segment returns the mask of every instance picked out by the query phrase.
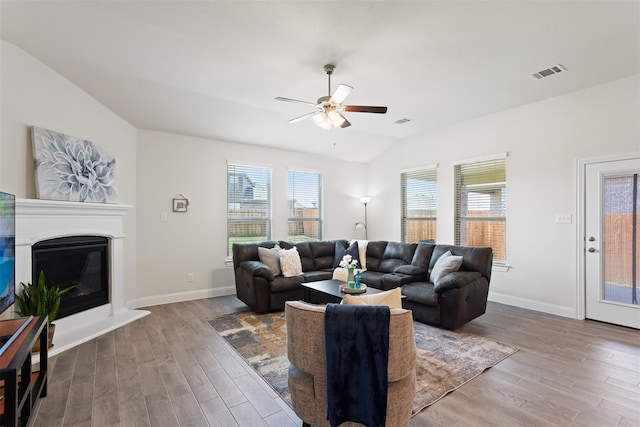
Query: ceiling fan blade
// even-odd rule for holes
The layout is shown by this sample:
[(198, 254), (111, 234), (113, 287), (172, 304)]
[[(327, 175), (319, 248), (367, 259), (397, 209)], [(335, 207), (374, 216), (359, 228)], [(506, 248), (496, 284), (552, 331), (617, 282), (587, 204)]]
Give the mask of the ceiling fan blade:
[(281, 101), (296, 103), (300, 103), (314, 105), (315, 107), (316, 103), (315, 102), (311, 102), (299, 100), (288, 98), (281, 97), (277, 97), (274, 99)]
[(353, 91), (353, 87), (347, 85), (341, 84), (340, 84), (329, 101), (334, 104), (338, 105), (342, 103), (347, 96)]
[(342, 119), (344, 119), (340, 126), (341, 128), (345, 128), (349, 126), (351, 126), (351, 124), (342, 114), (338, 112), (338, 113)]
[(318, 114), (318, 112), (311, 112), (306, 114), (295, 118), (288, 121), (288, 123), (296, 123), (301, 121), (316, 114)]
[(387, 107), (377, 106), (364, 106), (348, 105), (343, 106), (343, 111), (350, 112), (357, 112), (374, 113), (385, 114), (387, 111)]

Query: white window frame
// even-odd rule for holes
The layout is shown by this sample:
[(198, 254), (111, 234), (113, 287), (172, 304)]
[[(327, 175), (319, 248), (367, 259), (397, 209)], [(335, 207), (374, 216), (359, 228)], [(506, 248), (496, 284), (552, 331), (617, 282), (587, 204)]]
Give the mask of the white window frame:
[[(493, 263), (494, 267), (504, 268), (508, 271), (507, 256), (507, 222), (508, 216), (507, 205), (508, 201), (507, 192), (507, 161), (508, 153), (500, 153), (494, 155), (471, 159), (464, 160), (453, 162), (454, 168), (454, 187), (455, 195), (454, 228), (455, 244), (460, 245), (467, 245), (468, 239), (466, 239), (462, 229), (462, 225), (467, 219), (475, 221), (486, 222), (499, 222), (504, 223), (504, 236), (502, 244), (503, 258), (505, 259), (496, 258), (496, 248), (494, 248), (494, 259)], [(501, 194), (501, 199), (490, 201), (490, 211), (497, 202), (496, 212), (493, 215), (488, 215), (485, 217), (468, 216), (463, 216), (461, 212), (470, 200), (463, 198), (465, 191), (470, 189), (478, 192), (486, 192), (492, 190), (500, 190)], [(491, 181), (473, 184), (464, 185), (461, 170), (463, 166), (478, 168), (476, 170), (482, 173), (491, 173), (489, 168), (493, 168), (501, 162), (503, 162), (502, 180), (497, 174), (495, 181)], [(483, 171), (483, 166), (487, 167), (487, 171)], [(486, 179), (492, 178), (489, 174)], [(498, 211), (504, 211), (504, 213), (497, 212)]]
[[(323, 228), (323, 173), (316, 171), (305, 170), (294, 168), (289, 168), (287, 171), (287, 213), (288, 217), (287, 226), (287, 230), (289, 230), (292, 223), (309, 222), (316, 222), (318, 231), (317, 240), (322, 240), (324, 235)], [(290, 174), (303, 174), (307, 174), (316, 175), (318, 180), (318, 187), (316, 196), (317, 196), (317, 217), (300, 217), (290, 216), (291, 208), (290, 204), (295, 202), (296, 199), (305, 196), (301, 192), (296, 192), (295, 188), (291, 189)], [(287, 236), (288, 240), (296, 241), (296, 239), (292, 236)]]
[[(227, 161), (227, 244), (228, 258), (232, 257), (231, 224), (239, 222), (252, 222), (261, 223), (266, 222), (266, 236), (254, 241), (256, 242), (271, 239), (273, 218), (272, 217), (272, 169), (269, 165), (253, 164), (245, 162), (239, 162)], [(267, 217), (255, 216), (257, 217), (237, 216), (232, 215), (229, 208), (231, 204), (239, 204), (242, 198), (237, 198), (229, 193), (230, 173), (232, 168), (248, 168), (261, 169), (263, 173), (266, 173), (266, 181), (264, 184), (264, 189), (266, 200), (265, 204), (267, 213)], [(252, 200), (263, 200), (261, 199), (255, 199), (255, 192)], [(246, 243), (252, 242), (251, 240), (247, 240)]]
[[(437, 193), (438, 163), (426, 166), (404, 170), (401, 171), (400, 182), (401, 180), (401, 241), (406, 244), (409, 225), (412, 222), (422, 222), (433, 223), (434, 230), (433, 239), (435, 242), (437, 234), (437, 204), (438, 206)], [(423, 196), (427, 198), (432, 198), (435, 206), (433, 210), (433, 215), (427, 216), (411, 216), (408, 209), (409, 199), (412, 195), (407, 192), (407, 179), (413, 177), (417, 178), (432, 178), (435, 183), (435, 187), (432, 191), (429, 189), (425, 189), (427, 193)]]

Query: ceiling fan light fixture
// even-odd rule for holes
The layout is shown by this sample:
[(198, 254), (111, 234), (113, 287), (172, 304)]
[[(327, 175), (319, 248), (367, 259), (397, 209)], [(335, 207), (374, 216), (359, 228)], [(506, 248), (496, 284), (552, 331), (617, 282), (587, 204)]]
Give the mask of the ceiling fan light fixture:
[[(341, 83), (331, 96), (331, 76), (335, 68), (335, 64), (328, 64), (323, 68), (328, 78), (328, 95), (320, 97), (315, 105), (317, 111), (306, 114), (288, 121), (290, 123), (296, 123), (303, 120), (308, 117), (312, 117), (316, 125), (324, 129), (346, 128), (352, 125), (341, 112), (356, 112), (385, 114), (387, 111), (387, 107), (378, 106), (342, 105), (343, 100), (352, 92), (353, 87)], [(310, 104), (314, 105), (314, 103), (288, 98), (280, 97), (276, 97), (276, 100), (288, 102)]]
[(314, 122), (320, 127), (324, 129), (330, 129), (340, 127), (345, 121), (344, 117), (334, 110), (330, 110), (332, 111), (327, 111), (316, 114), (313, 117)]

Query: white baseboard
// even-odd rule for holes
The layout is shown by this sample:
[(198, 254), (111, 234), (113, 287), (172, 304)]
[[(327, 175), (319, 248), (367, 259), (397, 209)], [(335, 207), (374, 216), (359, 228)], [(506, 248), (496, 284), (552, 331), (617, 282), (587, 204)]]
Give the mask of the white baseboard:
[(127, 306), (133, 309), (138, 308), (187, 301), (216, 297), (230, 295), (234, 295), (236, 292), (235, 286), (228, 286), (224, 287), (211, 289), (205, 289), (193, 291), (160, 295), (140, 298), (127, 302)]
[(545, 303), (539, 301), (518, 297), (493, 292), (489, 291), (489, 299), (490, 301), (514, 306), (560, 316), (575, 319), (577, 318), (577, 313), (574, 308)]

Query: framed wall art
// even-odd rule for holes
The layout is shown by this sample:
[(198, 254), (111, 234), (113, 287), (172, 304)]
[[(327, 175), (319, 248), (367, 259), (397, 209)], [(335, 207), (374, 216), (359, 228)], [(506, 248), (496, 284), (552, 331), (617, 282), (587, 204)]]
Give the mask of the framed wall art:
[(33, 126), (32, 131), (33, 150), (35, 162), (36, 184), (37, 197), (41, 199), (82, 202), (105, 203), (117, 203), (117, 194), (114, 175), (116, 160), (108, 154), (106, 148), (89, 141), (50, 130)]

